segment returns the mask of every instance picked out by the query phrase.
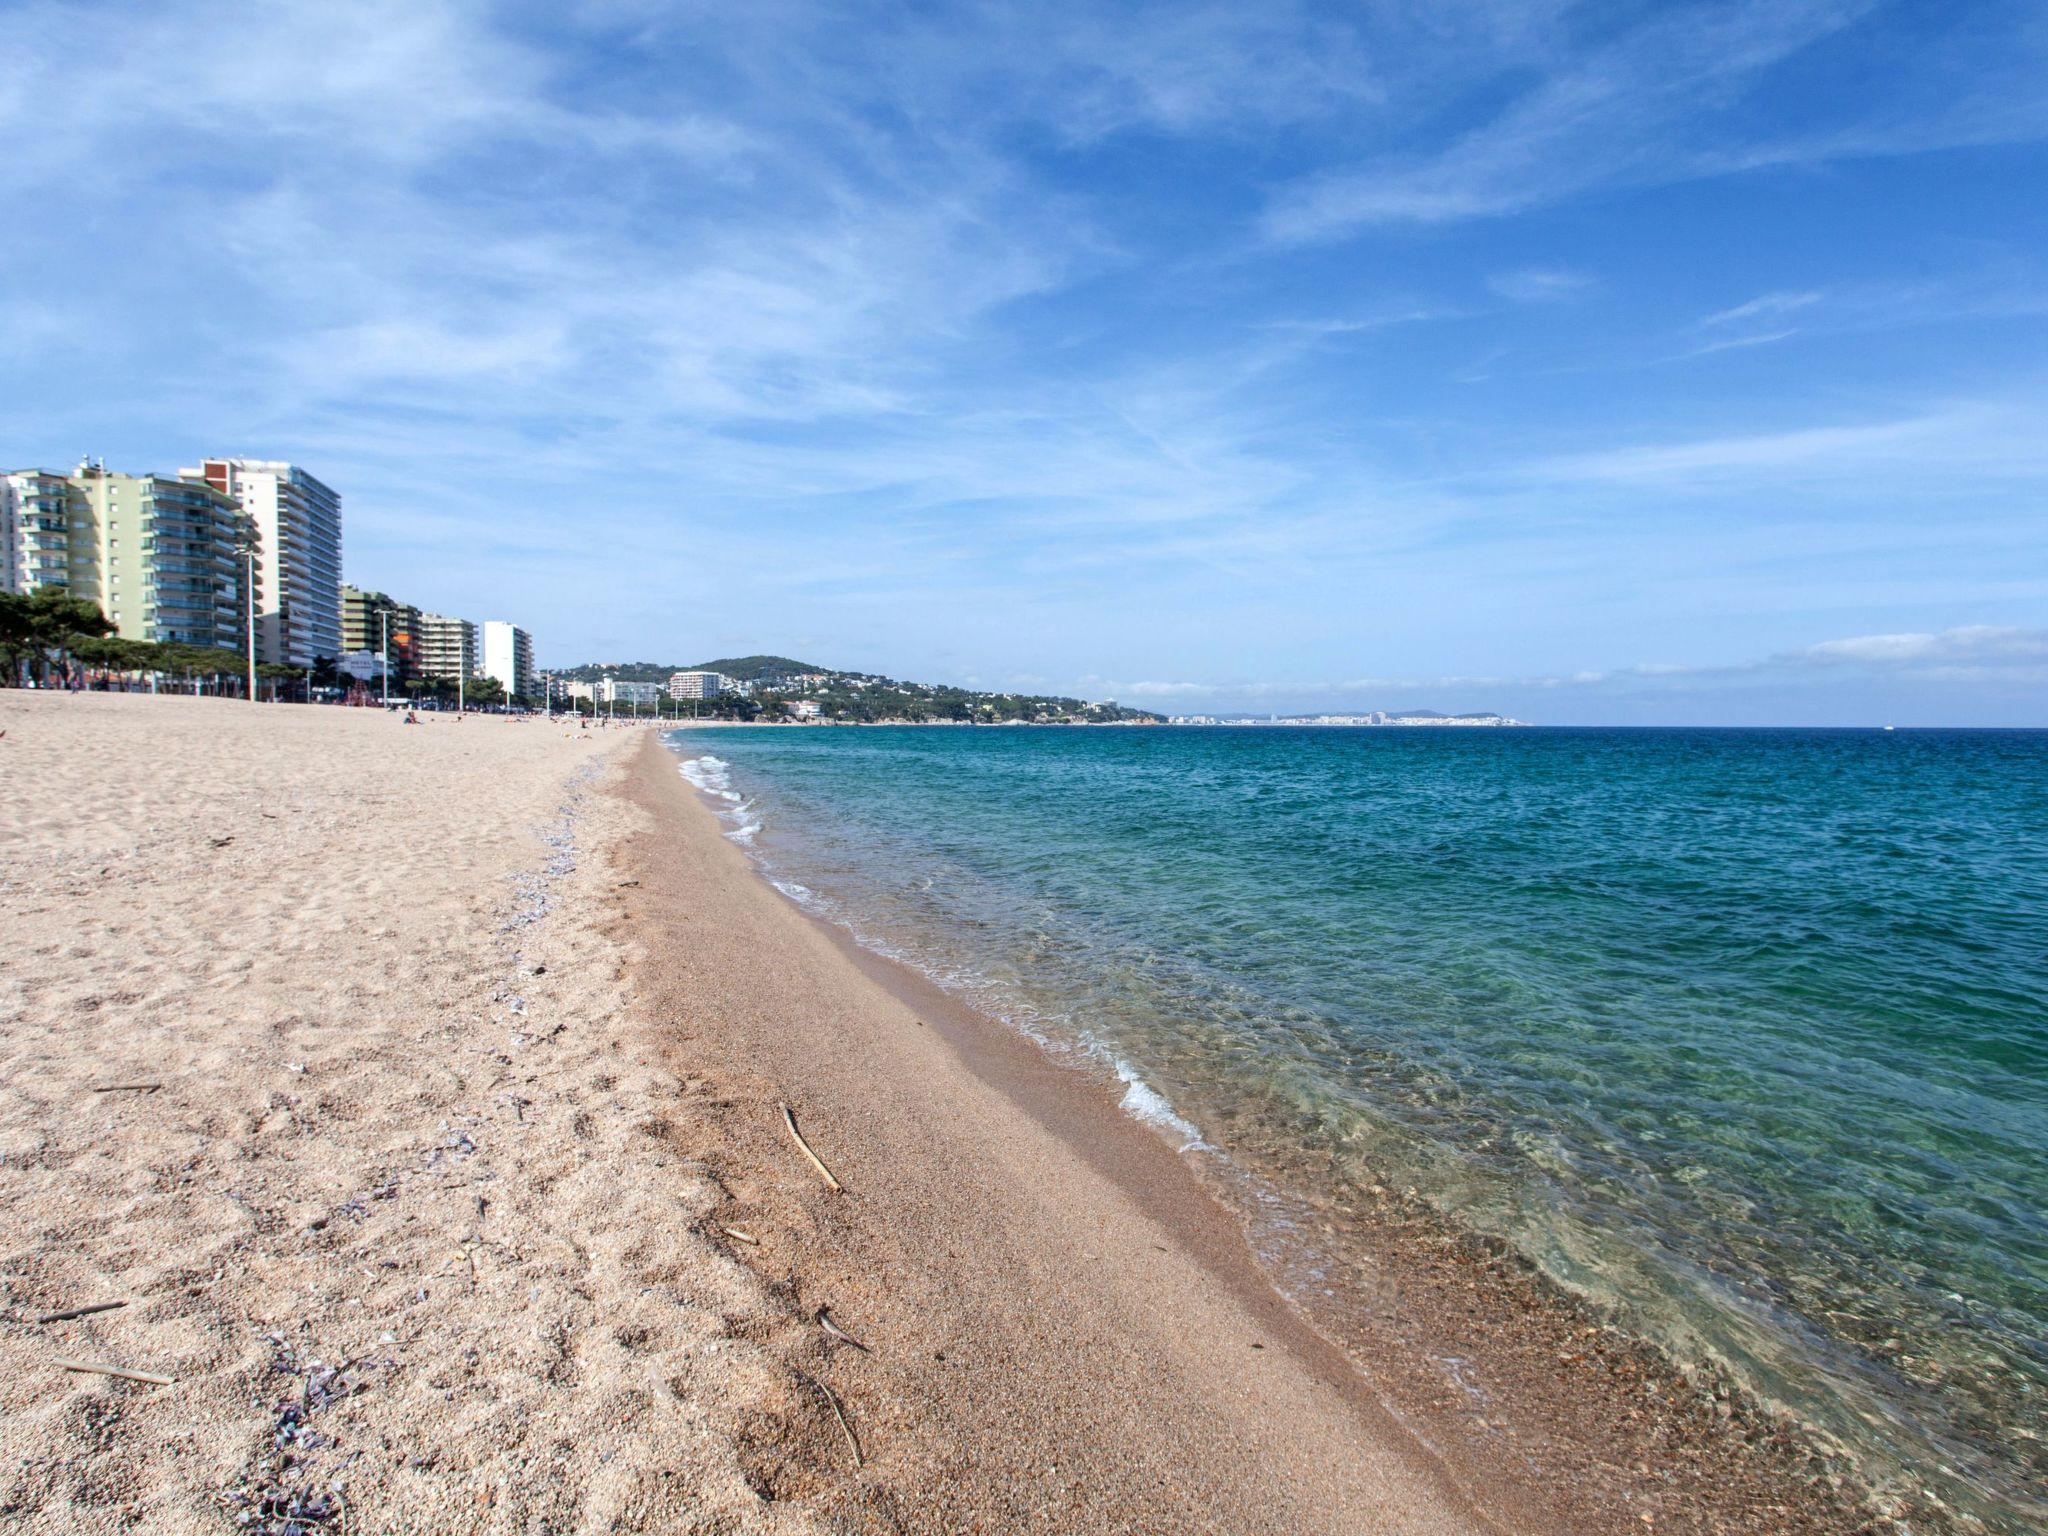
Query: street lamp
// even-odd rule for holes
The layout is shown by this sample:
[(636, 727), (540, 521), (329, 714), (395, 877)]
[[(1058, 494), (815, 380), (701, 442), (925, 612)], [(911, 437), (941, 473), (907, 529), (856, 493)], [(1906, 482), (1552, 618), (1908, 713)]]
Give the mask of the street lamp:
[(245, 600), (247, 616), (246, 636), (247, 644), (248, 691), (250, 702), (256, 702), (255, 586), (255, 553), (253, 547), (245, 550), (246, 571)]
[(379, 610), (382, 637), (381, 648), (381, 674), (383, 707), (388, 710), (390, 701), (389, 694), (389, 608)]

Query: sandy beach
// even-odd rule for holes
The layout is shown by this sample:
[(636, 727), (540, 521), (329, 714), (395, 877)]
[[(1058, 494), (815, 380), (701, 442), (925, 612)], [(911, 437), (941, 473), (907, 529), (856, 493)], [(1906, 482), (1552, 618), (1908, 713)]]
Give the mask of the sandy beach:
[[(1268, 1287), (1233, 1220), (1157, 1132), (1118, 1112), (1114, 1096), (818, 926), (755, 875), (649, 731), (435, 717), (414, 728), (374, 711), (0, 692), (0, 1246), (5, 1454), (0, 1530), (1395, 1532), (1854, 1530), (1856, 1521), (1710, 1412), (1665, 1404), (1666, 1379), (1603, 1339), (1577, 1347), (1614, 1381), (1531, 1364), (1577, 1330), (1568, 1318), (1517, 1329), (1512, 1277), (1478, 1282), (1471, 1259), (1412, 1264), (1416, 1297), (1504, 1338), (1500, 1355), (1546, 1387), (1488, 1412), (1431, 1401), (1415, 1359), (1370, 1360), (1371, 1336), (1331, 1343)], [(169, 1378), (166, 1383), (67, 1369), (65, 1362)]]

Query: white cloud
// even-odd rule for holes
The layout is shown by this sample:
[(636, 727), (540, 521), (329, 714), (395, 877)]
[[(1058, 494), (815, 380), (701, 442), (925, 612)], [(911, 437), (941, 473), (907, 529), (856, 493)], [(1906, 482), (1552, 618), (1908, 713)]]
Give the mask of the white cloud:
[(1286, 245), (1331, 240), (1373, 225), (1434, 224), (1510, 214), (1618, 186), (1662, 184), (1850, 158), (1909, 154), (1962, 145), (2032, 141), (2048, 134), (2048, 96), (2041, 92), (2042, 34), (2022, 21), (1987, 28), (1950, 52), (1924, 61), (1924, 98), (1907, 104), (1880, 98), (1859, 104), (1851, 117), (1803, 134), (1773, 136), (1765, 127), (1775, 114), (1752, 110), (1755, 96), (1774, 85), (1773, 71), (1815, 48), (1843, 43), (1877, 7), (1875, 0), (1789, 0), (1773, 5), (1729, 3), (1649, 8), (1647, 21), (1590, 48), (1572, 34), (1579, 17), (1532, 6), (1530, 31), (1507, 68), (1477, 75), (1490, 86), (1520, 86), (1496, 116), (1439, 150), (1369, 154), (1351, 167), (1310, 173), (1280, 185), (1262, 221), (1266, 237)]
[(1943, 631), (1858, 636), (1823, 642), (1773, 659), (1784, 664), (1841, 664), (1914, 666), (1965, 663), (1987, 666), (2022, 665), (2048, 661), (2048, 631), (1996, 626), (1964, 626)]
[(1869, 422), (1624, 447), (1550, 457), (1525, 466), (1520, 475), (1532, 482), (1693, 489), (1757, 480), (1782, 489), (1803, 481), (1842, 479), (1868, 484), (1877, 475), (1928, 472), (1973, 479), (2036, 475), (2048, 468), (2048, 440), (2038, 432), (2039, 410), (2030, 400), (1997, 400), (1946, 405), (1917, 414)]
[(1720, 326), (1762, 318), (1774, 319), (1818, 303), (1824, 296), (1818, 291), (1799, 292), (1772, 292), (1704, 317), (1699, 323), (1702, 328)]
[(1488, 285), (1495, 293), (1519, 303), (1538, 303), (1558, 301), (1583, 293), (1597, 281), (1589, 274), (1565, 268), (1549, 267), (1533, 267), (1496, 274), (1488, 280)]
[(1924, 681), (1970, 680), (2024, 684), (2048, 674), (2048, 630), (1985, 626), (1963, 626), (1937, 632), (1856, 636), (1822, 642), (1745, 662), (1717, 664), (1648, 663), (1559, 674), (1366, 677), (1337, 680), (1200, 682), (1149, 680), (1122, 682), (1090, 677), (1089, 686), (1126, 702), (1174, 704), (1197, 702), (1216, 708), (1256, 708), (1275, 703), (1284, 708), (1370, 707), (1376, 697), (1390, 695), (1469, 695), (1474, 689), (1514, 692), (1567, 689), (1605, 693), (1722, 686), (1766, 680), (1818, 684), (1845, 666)]

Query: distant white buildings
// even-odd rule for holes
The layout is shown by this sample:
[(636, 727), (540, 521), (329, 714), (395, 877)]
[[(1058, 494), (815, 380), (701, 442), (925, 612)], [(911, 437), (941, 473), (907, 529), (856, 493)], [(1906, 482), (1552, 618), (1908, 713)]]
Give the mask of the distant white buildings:
[(180, 478), (202, 482), (233, 499), (254, 524), (258, 572), (255, 587), (258, 597), (255, 619), (257, 660), (309, 668), (317, 659), (338, 657), (342, 648), (341, 584), (342, 538), (341, 500), (337, 493), (299, 466), (284, 461), (223, 457), (204, 459), (199, 467), (180, 469)]
[(497, 680), (509, 697), (534, 698), (533, 641), (529, 632), (507, 621), (490, 620), (483, 624), (483, 644), (482, 675)]
[(714, 671), (680, 671), (671, 675), (667, 687), (669, 698), (681, 700), (688, 699), (698, 700), (714, 698), (741, 690), (734, 679)]
[(817, 719), (821, 717), (822, 707), (819, 701), (813, 700), (784, 701), (783, 710), (794, 719), (803, 720)]
[(659, 703), (663, 694), (663, 686), (660, 682), (621, 680), (607, 675), (596, 684), (596, 702), (609, 704), (654, 705)]
[(1247, 717), (1222, 717), (1203, 715), (1181, 715), (1170, 717), (1168, 723), (1178, 725), (1328, 726), (1333, 727), (1510, 727), (1527, 725), (1524, 721), (1496, 713), (1446, 714), (1433, 711), (1392, 712), (1376, 710), (1362, 713)]

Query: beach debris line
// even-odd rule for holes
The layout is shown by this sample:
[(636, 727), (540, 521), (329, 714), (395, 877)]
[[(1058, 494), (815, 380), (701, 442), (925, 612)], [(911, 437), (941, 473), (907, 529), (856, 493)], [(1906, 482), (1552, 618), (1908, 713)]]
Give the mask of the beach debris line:
[(791, 1137), (831, 1190), (836, 1193), (844, 1193), (844, 1187), (809, 1145), (799, 1130), (789, 1105), (783, 1101), (779, 1106), (785, 1124)]
[(175, 1385), (175, 1378), (164, 1374), (129, 1369), (108, 1364), (59, 1358), (54, 1363), (64, 1370), (75, 1373), (99, 1375), (153, 1385), (164, 1386)]
[(47, 1324), (72, 1320), (128, 1306), (127, 1300), (113, 1300), (90, 1304), (49, 1313), (33, 1319), (38, 1324)]
[(830, 1316), (830, 1308), (820, 1306), (815, 1313), (815, 1319), (819, 1326), (830, 1338), (847, 1345), (862, 1353), (871, 1353), (868, 1346), (844, 1331)]
[(794, 1368), (797, 1376), (819, 1394), (830, 1409), (845, 1437), (851, 1451), (856, 1468), (863, 1468), (865, 1464), (864, 1456), (857, 1436), (849, 1419), (835, 1394), (824, 1384), (800, 1368)]

